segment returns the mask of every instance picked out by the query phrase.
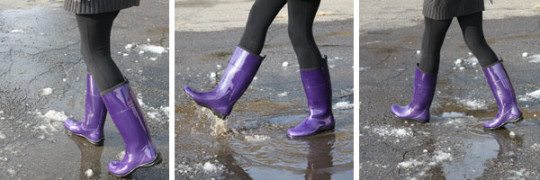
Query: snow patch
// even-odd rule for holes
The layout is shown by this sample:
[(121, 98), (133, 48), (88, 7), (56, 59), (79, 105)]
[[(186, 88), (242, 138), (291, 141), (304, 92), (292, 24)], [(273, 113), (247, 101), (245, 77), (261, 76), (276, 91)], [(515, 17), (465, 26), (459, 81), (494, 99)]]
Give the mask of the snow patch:
[(527, 57), (526, 56), (526, 61), (527, 59), (529, 63), (540, 63), (540, 54), (533, 54), (535, 55), (531, 55)]
[(468, 109), (474, 110), (483, 109), (487, 109), (487, 107), (486, 102), (482, 100), (468, 99), (463, 99), (458, 101)]
[(411, 128), (402, 128), (384, 127), (373, 128), (373, 132), (379, 135), (380, 136), (390, 136), (398, 138), (402, 138), (414, 136)]
[(398, 165), (398, 168), (413, 168), (417, 166), (420, 166), (424, 164), (424, 162), (418, 161), (415, 159), (410, 159), (410, 160), (402, 162), (401, 161)]
[(21, 29), (14, 29), (9, 32), (15, 34), (21, 34), (25, 32)]
[(49, 95), (53, 93), (53, 89), (49, 87), (42, 89), (41, 95), (45, 96)]
[(442, 112), (444, 113), (440, 116), (443, 118), (454, 118), (465, 117), (467, 116), (463, 113), (457, 112)]
[(39, 129), (49, 134), (52, 132), (56, 132), (62, 129), (62, 125), (64, 121), (68, 118), (63, 111), (60, 112), (52, 110), (48, 110), (45, 114), (43, 114), (37, 110), (33, 113), (36, 115), (40, 118), (44, 120), (43, 124), (38, 126), (36, 129)]
[(160, 54), (167, 52), (167, 49), (161, 46), (154, 45), (148, 44), (144, 44), (137, 46), (137, 48), (140, 51), (149, 52), (153, 53)]

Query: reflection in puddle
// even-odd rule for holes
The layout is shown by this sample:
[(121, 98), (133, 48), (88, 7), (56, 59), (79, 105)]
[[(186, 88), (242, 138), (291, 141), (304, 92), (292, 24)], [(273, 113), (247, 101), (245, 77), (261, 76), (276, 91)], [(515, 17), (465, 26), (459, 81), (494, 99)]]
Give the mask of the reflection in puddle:
[(79, 179), (99, 179), (101, 174), (101, 157), (103, 150), (103, 146), (96, 146), (91, 144), (81, 137), (73, 135), (68, 135), (71, 140), (76, 144), (79, 149), (81, 153), (80, 166), (80, 172)]

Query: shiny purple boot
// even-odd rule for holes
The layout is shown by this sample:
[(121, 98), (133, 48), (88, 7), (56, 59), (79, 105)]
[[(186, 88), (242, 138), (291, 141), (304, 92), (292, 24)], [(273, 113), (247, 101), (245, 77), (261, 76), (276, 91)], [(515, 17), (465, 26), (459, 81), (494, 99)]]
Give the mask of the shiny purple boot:
[(321, 68), (305, 70), (300, 70), (303, 84), (310, 112), (310, 116), (306, 117), (303, 121), (293, 128), (288, 129), (288, 135), (291, 137), (297, 137), (314, 135), (329, 130), (333, 130), (335, 127), (335, 122), (332, 111), (332, 96), (331, 83), (329, 73), (327, 67), (321, 67)]
[(100, 96), (100, 92), (93, 79), (92, 75), (88, 74), (87, 73), (86, 84), (85, 115), (84, 120), (80, 122), (70, 118), (65, 120), (64, 124), (65, 128), (73, 134), (79, 136), (86, 138), (90, 143), (97, 145), (101, 145), (103, 141), (103, 129), (107, 111)]
[(234, 52), (225, 71), (224, 71), (220, 81), (216, 87), (212, 91), (206, 92), (197, 92), (193, 90), (188, 86), (184, 86), (184, 91), (193, 98), (194, 101), (201, 106), (209, 108), (215, 115), (221, 118), (224, 118), (230, 114), (233, 106), (246, 90), (254, 77), (258, 69), (262, 62), (263, 57), (250, 53), (239, 47), (237, 47)]
[(145, 122), (144, 116), (130, 88), (128, 82), (101, 96), (109, 112), (112, 119), (124, 141), (125, 147), (125, 155), (121, 161), (113, 161), (109, 163), (108, 168), (109, 172), (115, 176), (122, 177), (127, 176), (136, 169), (140, 167), (147, 167), (152, 166), (161, 162), (161, 158), (150, 137), (150, 134)]
[(417, 67), (416, 69), (413, 90), (413, 96), (410, 103), (405, 106), (401, 106), (397, 104), (392, 105), (391, 110), (396, 117), (403, 119), (409, 120), (413, 120), (424, 123), (429, 121), (430, 117), (430, 107), (434, 97), (435, 87), (436, 87), (437, 75), (433, 74), (424, 73)]
[(508, 123), (511, 123), (519, 121), (523, 119), (522, 114), (517, 104), (515, 93), (509, 78), (505, 69), (502, 63), (499, 62), (491, 66), (483, 69), (488, 83), (496, 100), (498, 107), (498, 112), (495, 118), (490, 121), (484, 122), (484, 127), (490, 129), (496, 129), (501, 127)]

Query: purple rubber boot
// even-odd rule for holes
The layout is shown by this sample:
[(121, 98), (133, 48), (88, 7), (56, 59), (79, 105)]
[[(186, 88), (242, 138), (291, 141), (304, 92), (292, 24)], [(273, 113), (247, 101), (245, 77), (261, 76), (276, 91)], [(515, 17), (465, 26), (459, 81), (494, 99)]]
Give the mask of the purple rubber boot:
[(109, 112), (112, 119), (124, 141), (125, 147), (125, 155), (122, 160), (109, 162), (108, 168), (109, 172), (115, 176), (122, 177), (127, 176), (136, 169), (140, 167), (147, 167), (152, 166), (161, 162), (161, 158), (150, 137), (150, 134), (145, 122), (144, 116), (127, 82), (126, 83), (109, 92), (102, 96), (102, 98)]
[(416, 69), (413, 90), (413, 96), (409, 104), (405, 106), (401, 106), (397, 104), (392, 105), (391, 110), (396, 117), (403, 119), (409, 120), (413, 120), (424, 123), (429, 121), (430, 117), (430, 107), (433, 100), (437, 79), (437, 74), (432, 74), (424, 73), (417, 67)]
[(258, 69), (262, 62), (263, 57), (250, 53), (239, 47), (237, 47), (234, 52), (225, 71), (224, 71), (220, 81), (216, 87), (212, 91), (206, 92), (197, 92), (193, 90), (188, 86), (184, 86), (184, 91), (193, 98), (194, 101), (201, 106), (208, 108), (217, 116), (221, 118), (227, 117), (231, 112), (233, 106), (246, 90), (254, 77)]
[(498, 112), (495, 118), (490, 121), (484, 122), (484, 127), (490, 129), (496, 129), (501, 127), (508, 123), (511, 123), (519, 121), (523, 119), (522, 114), (517, 104), (515, 93), (509, 78), (505, 69), (502, 63), (499, 62), (491, 66), (483, 69), (486, 77), (487, 82), (489, 85), (496, 100), (498, 107)]
[(310, 116), (306, 117), (303, 121), (293, 128), (288, 129), (288, 135), (291, 137), (298, 137), (314, 135), (329, 130), (333, 130), (335, 126), (335, 122), (332, 111), (332, 94), (330, 78), (328, 70), (325, 66), (320, 68), (305, 70), (300, 70), (303, 84), (310, 112)]
[(100, 96), (100, 92), (93, 79), (91, 75), (87, 73), (86, 88), (85, 111), (85, 115), (84, 120), (80, 122), (70, 118), (64, 121), (64, 125), (66, 130), (70, 131), (72, 134), (86, 138), (90, 143), (97, 145), (101, 145), (103, 141), (103, 129), (107, 111)]

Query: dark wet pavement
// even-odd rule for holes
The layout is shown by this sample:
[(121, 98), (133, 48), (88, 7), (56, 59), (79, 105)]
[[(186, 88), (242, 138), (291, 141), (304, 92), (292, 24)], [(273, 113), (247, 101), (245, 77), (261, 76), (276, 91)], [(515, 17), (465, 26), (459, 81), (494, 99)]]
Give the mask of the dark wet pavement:
[[(105, 140), (103, 148), (90, 145), (79, 137), (70, 137), (64, 131), (62, 122), (65, 116), (80, 118), (84, 115), (84, 97), (86, 68), (79, 52), (79, 35), (74, 15), (66, 12), (57, 5), (51, 6), (40, 6), (17, 9), (1, 9), (0, 14), (0, 94), (0, 172), (0, 177), (6, 178), (15, 177), (22, 179), (111, 179), (106, 168), (109, 161), (116, 159), (118, 154), (123, 150), (124, 144), (111, 120), (107, 119), (105, 127)], [(168, 104), (168, 59), (167, 53), (159, 54), (148, 52), (140, 54), (135, 49), (129, 50), (125, 49), (126, 44), (168, 46), (168, 15), (166, 10), (168, 2), (164, 0), (151, 2), (143, 1), (140, 7), (122, 11), (117, 19), (113, 30), (112, 45), (113, 58), (130, 82), (142, 105), (143, 111), (147, 113), (147, 123), (152, 133), (154, 142), (164, 156), (163, 163), (155, 167), (136, 171), (132, 178), (144, 178), (163, 179), (168, 177), (168, 116), (165, 111)]]
[(505, 129), (491, 131), (482, 129), (482, 123), (495, 115), (497, 111), (494, 99), (485, 80), (481, 67), (469, 53), (461, 34), (458, 24), (454, 21), (449, 31), (441, 53), (441, 62), (436, 94), (431, 110), (431, 122), (424, 124), (403, 121), (395, 118), (389, 109), (393, 103), (407, 104), (412, 94), (413, 74), (420, 56), (416, 51), (420, 49), (423, 23), (411, 27), (374, 31), (362, 31), (360, 38), (360, 139), (360, 177), (368, 179), (379, 177), (395, 177), (399, 179), (521, 179), (540, 179), (540, 120), (537, 116), (540, 112), (540, 99), (533, 92), (540, 89), (540, 84), (537, 79), (540, 75), (539, 64), (534, 61), (536, 54), (540, 54), (540, 16), (511, 18), (496, 20), (486, 20), (484, 24), (487, 40), (498, 55), (504, 59), (504, 63), (510, 75), (525, 117), (523, 122), (513, 125), (507, 125)]
[[(226, 66), (230, 55), (240, 39), (242, 28), (213, 32), (176, 32), (176, 87), (178, 91), (176, 99), (176, 158), (175, 171), (177, 179), (206, 179), (210, 178), (223, 179), (304, 179), (351, 179), (353, 175), (353, 114), (352, 107), (334, 110), (337, 125), (335, 131), (307, 138), (292, 139), (286, 138), (286, 130), (302, 120), (308, 113), (304, 94), (300, 79), (297, 60), (289, 40), (286, 25), (272, 25), (267, 36), (267, 42), (262, 54), (266, 57), (255, 79), (247, 91), (235, 106), (231, 115), (226, 122), (215, 117), (206, 109), (198, 107), (181, 89), (186, 83), (196, 89), (210, 90), (219, 80), (220, 73)], [(352, 20), (324, 22), (315, 22), (314, 33), (322, 53), (328, 55), (333, 88), (333, 104), (347, 104), (353, 101), (353, 60)], [(213, 79), (212, 73), (218, 74)]]

